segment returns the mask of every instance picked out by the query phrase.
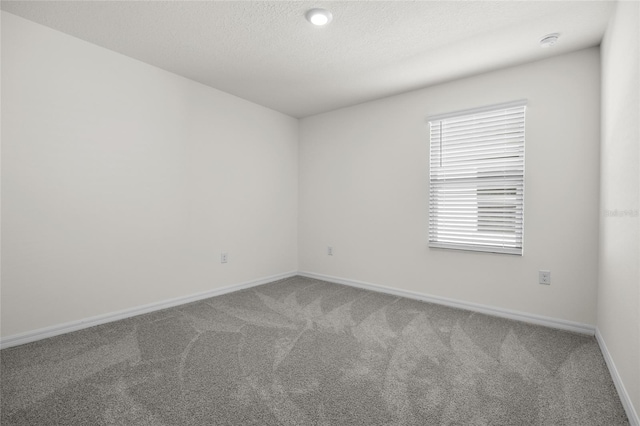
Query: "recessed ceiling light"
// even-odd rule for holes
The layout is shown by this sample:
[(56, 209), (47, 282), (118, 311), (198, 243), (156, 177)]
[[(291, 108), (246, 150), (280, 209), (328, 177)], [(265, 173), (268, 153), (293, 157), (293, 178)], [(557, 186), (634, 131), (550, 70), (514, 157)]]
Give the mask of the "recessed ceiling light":
[(305, 15), (307, 20), (311, 23), (317, 26), (322, 26), (328, 24), (332, 19), (332, 14), (328, 10), (317, 8), (308, 10)]
[(540, 46), (543, 48), (548, 48), (554, 46), (557, 42), (559, 38), (560, 34), (558, 33), (554, 33), (544, 36), (540, 41)]

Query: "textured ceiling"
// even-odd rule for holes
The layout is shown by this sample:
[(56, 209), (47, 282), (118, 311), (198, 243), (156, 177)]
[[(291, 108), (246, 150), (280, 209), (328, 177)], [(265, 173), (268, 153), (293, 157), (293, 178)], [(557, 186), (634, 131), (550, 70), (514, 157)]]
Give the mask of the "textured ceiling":
[[(614, 4), (608, 1), (419, 1), (122, 1), (3, 1), (2, 9), (6, 11), (295, 117), (302, 117), (485, 71), (600, 44)], [(314, 27), (304, 19), (304, 12), (313, 7), (325, 7), (333, 13), (333, 21), (327, 27)], [(551, 49), (541, 49), (537, 41), (550, 32), (561, 32), (560, 42)]]

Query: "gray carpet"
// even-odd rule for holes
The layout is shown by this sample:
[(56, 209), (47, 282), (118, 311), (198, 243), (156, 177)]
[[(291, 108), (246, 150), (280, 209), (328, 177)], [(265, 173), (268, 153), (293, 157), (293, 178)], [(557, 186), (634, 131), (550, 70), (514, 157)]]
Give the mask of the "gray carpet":
[(255, 288), (92, 328), (1, 351), (1, 425), (11, 425), (581, 425), (624, 425), (628, 422), (594, 338), (295, 276)]

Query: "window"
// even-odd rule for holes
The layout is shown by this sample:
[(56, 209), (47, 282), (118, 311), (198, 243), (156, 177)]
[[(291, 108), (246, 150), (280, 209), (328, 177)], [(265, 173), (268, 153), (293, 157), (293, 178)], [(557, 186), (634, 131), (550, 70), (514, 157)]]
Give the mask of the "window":
[(525, 117), (526, 101), (521, 101), (429, 117), (430, 133), (429, 247), (492, 252), (522, 255), (523, 245), (524, 169)]

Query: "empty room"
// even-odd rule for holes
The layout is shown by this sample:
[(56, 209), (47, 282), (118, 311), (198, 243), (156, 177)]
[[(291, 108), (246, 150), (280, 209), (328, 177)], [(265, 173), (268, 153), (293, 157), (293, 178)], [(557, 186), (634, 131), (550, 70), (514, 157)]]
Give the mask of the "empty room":
[(0, 425), (640, 425), (640, 1), (5, 1), (1, 1), (1, 160)]

